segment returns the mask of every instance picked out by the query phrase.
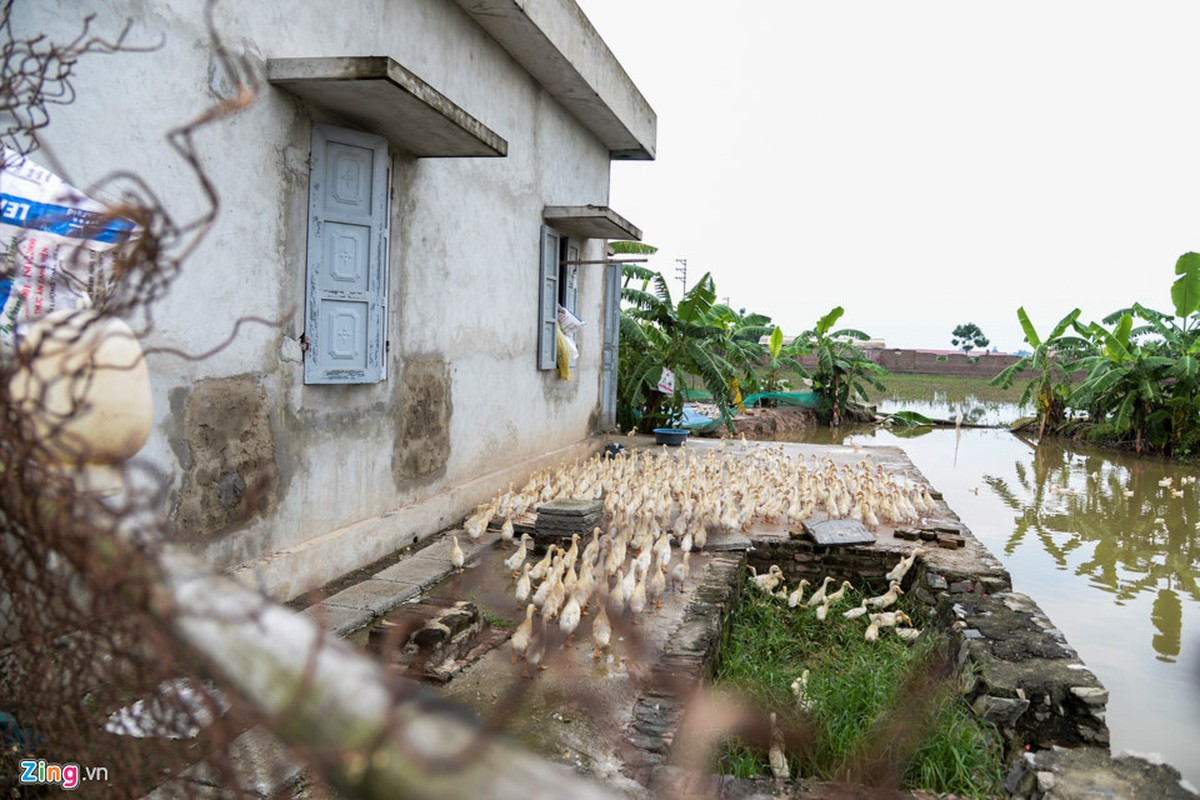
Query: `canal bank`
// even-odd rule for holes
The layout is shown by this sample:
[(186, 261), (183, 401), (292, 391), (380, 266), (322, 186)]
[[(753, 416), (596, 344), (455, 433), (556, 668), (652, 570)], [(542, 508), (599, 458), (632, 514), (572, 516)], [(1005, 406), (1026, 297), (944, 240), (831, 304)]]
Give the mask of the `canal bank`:
[[(506, 719), (515, 722), (528, 712), (528, 726), (546, 735), (587, 726), (589, 708), (603, 707), (611, 720), (602, 728), (618, 734), (619, 746), (604, 737), (548, 735), (538, 749), (633, 794), (654, 787), (693, 785), (697, 774), (677, 765), (676, 734), (688, 707), (681, 694), (665, 692), (659, 685), (689, 687), (689, 680), (662, 683), (664, 661), (675, 664), (669, 674), (688, 673), (693, 684), (704, 678), (711, 666), (707, 653), (719, 650), (721, 616), (735, 599), (721, 591), (745, 558), (769, 569), (768, 562), (781, 565), (793, 582), (808, 574), (837, 574), (869, 582), (878, 581), (896, 558), (917, 546), (889, 530), (878, 531), (872, 543), (844, 548), (818, 548), (783, 525), (754, 522), (749, 530), (722, 543), (715, 536), (708, 549), (722, 548), (718, 560), (699, 559), (694, 597), (700, 605), (677, 604), (673, 616), (655, 617), (654, 634), (631, 637), (639, 647), (604, 663), (629, 684), (614, 689), (608, 674), (609, 691), (594, 702), (557, 710), (565, 694), (583, 700), (593, 668), (577, 649), (562, 652), (584, 662), (557, 674), (569, 676), (567, 692), (560, 686), (538, 700), (538, 691), (555, 683), (544, 673), (528, 683), (515, 677), (503, 643), (508, 634), (484, 636), (483, 653), (466, 649), (461, 670), (449, 669), (449, 692), (468, 700), (473, 691), (487, 711), (518, 685), (525, 704), (509, 709)], [(958, 637), (964, 673), (984, 675), (969, 688), (973, 708), (1005, 729), (1012, 748), (1066, 745), (1104, 751), (1104, 688), (1086, 671), (1034, 601), (1010, 592), (1007, 572), (943, 502), (930, 518), (959, 528), (963, 545), (955, 549), (934, 547), (909, 577), (908, 588), (945, 607), (939, 617), (950, 634)], [(440, 582), (442, 595), (479, 605), (480, 587), (508, 588), (504, 573), (473, 581), (470, 572), (450, 577), (452, 544), (445, 535), (425, 549), (401, 555), (392, 563), (307, 611), (344, 635), (367, 630), (397, 596), (414, 601)], [(1010, 642), (1017, 627), (1045, 640), (1044, 646), (1025, 649), (1039, 653), (1033, 677), (999, 677), (1000, 671), (985, 663), (983, 648), (990, 642)], [(813, 460), (846, 463), (871, 459), (918, 482), (921, 478), (901, 451), (890, 448), (858, 452), (855, 448), (790, 445), (788, 451)], [(483, 545), (466, 551), (470, 568), (494, 572), (505, 554), (497, 552), (496, 533), (487, 533)], [(1045, 659), (1062, 662), (1064, 679), (1048, 683), (1045, 679)], [(686, 449), (697, 454), (708, 448), (757, 447), (752, 445), (694, 442)], [(704, 791), (735, 792), (730, 780), (713, 778)], [(1011, 791), (1020, 796), (1031, 796), (1023, 778), (1013, 778)], [(991, 622), (1004, 611), (1018, 621), (999, 629)], [(820, 796), (819, 789), (796, 784), (794, 796)], [(1151, 771), (1166, 787), (1175, 786), (1168, 771)], [(637, 682), (656, 673), (659, 680), (646, 684)], [(661, 649), (647, 648), (649, 640), (662, 644)], [(671, 646), (686, 645), (672, 657)]]

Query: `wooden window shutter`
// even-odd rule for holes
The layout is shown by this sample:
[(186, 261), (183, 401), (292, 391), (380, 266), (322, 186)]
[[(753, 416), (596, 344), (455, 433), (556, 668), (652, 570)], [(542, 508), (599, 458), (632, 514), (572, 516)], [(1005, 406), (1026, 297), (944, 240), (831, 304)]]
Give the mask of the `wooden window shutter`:
[(560, 236), (550, 227), (542, 225), (541, 232), (539, 297), (538, 360), (538, 369), (547, 370), (556, 368), (557, 342), (557, 312), (559, 292), (559, 285)]
[(304, 381), (309, 384), (376, 383), (386, 379), (386, 310), (388, 267), (388, 207), (390, 168), (386, 140), (378, 136), (314, 123), (311, 164), (307, 254), (305, 332), (308, 343), (304, 364)]

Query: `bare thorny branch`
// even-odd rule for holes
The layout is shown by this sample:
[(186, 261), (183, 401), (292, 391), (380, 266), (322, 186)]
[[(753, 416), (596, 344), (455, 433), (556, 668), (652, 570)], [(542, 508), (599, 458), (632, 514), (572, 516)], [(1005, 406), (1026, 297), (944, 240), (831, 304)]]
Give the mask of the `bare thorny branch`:
[[(84, 398), (95, 377), (85, 364), (59, 378), (70, 401), (67, 408), (50, 408), (51, 380), (35, 386), (19, 403), (12, 394), (13, 376), (37, 361), (45, 346), (36, 344), (0, 361), (0, 710), (3, 714), (0, 793), (19, 797), (17, 764), (24, 757), (107, 769), (108, 781), (100, 793), (108, 797), (142, 796), (167, 776), (219, 749), (255, 718), (178, 637), (156, 591), (166, 578), (160, 560), (159, 513), (166, 489), (148, 475), (132, 481), (134, 466), (125, 467), (132, 489), (116, 501), (78, 492), (71, 473), (90, 457), (84, 449), (53, 451), (47, 441), (60, 438), (72, 419), (88, 411)], [(111, 284), (95, 287), (95, 314), (56, 338), (55, 346), (81, 344), (104, 319), (144, 314), (149, 330), (151, 308), (210, 229), (218, 209), (217, 191), (203, 170), (192, 138), (200, 127), (215, 123), (251, 103), (257, 89), (251, 70), (226, 52), (211, 24), (211, 3), (207, 9), (214, 50), (237, 93), (168, 134), (172, 146), (195, 176), (206, 208), (196, 219), (178, 222), (144, 179), (131, 172), (115, 172), (87, 188), (86, 193), (116, 198), (93, 224), (102, 227), (115, 220), (135, 223), (136, 233), (114, 251)], [(0, 140), (22, 156), (40, 149), (39, 132), (49, 124), (53, 107), (74, 101), (73, 77), (83, 57), (154, 50), (131, 43), (132, 22), (125, 22), (113, 38), (95, 32), (105, 21), (89, 14), (71, 42), (55, 42), (43, 34), (23, 37), (14, 30), (14, 0), (0, 6)], [(218, 758), (212, 765), (230, 789), (238, 785), (231, 766)], [(17, 242), (0, 268), (0, 278), (16, 269)], [(204, 727), (200, 739), (183, 740), (161, 736)], [(189, 683), (170, 682), (184, 675), (194, 677)], [(80, 247), (67, 259), (84, 258)]]
[[(112, 251), (111, 282), (91, 288), (93, 309), (70, 314), (51, 337), (30, 338), (0, 361), (0, 666), (0, 793), (21, 797), (16, 765), (25, 758), (105, 769), (104, 797), (142, 797), (164, 783), (170, 796), (258, 796), (260, 775), (243, 775), (227, 747), (242, 732), (259, 723), (290, 743), (290, 755), (318, 765), (349, 793), (390, 797), (398, 785), (436, 797), (438, 792), (414, 782), (414, 773), (454, 787), (466, 763), (505, 768), (512, 796), (526, 796), (532, 780), (559, 794), (585, 797), (595, 791), (555, 772), (548, 780), (531, 756), (496, 737), (504, 716), (486, 725), (414, 682), (390, 680), (382, 667), (323, 635), (311, 622), (238, 585), (164, 544), (162, 513), (168, 488), (153, 470), (125, 464), (125, 492), (115, 499), (79, 492), (74, 479), (90, 458), (86, 443), (63, 445), (72, 421), (90, 411), (85, 399), (95, 377), (86, 358), (61, 376), (40, 379), (15, 396), (13, 377), (30, 371), (49, 348), (87, 347), (91, 332), (110, 318), (144, 319), (138, 338), (153, 330), (153, 308), (217, 220), (218, 196), (194, 143), (198, 129), (220, 122), (253, 102), (258, 86), (250, 64), (231, 55), (215, 31), (212, 0), (205, 7), (211, 49), (234, 92), (166, 136), (197, 184), (205, 209), (193, 219), (179, 222), (146, 180), (133, 171), (117, 171), (84, 188), (88, 197), (114, 198), (90, 225), (102, 230), (111, 222), (133, 223), (134, 234)], [(130, 44), (131, 23), (110, 39), (92, 33), (103, 20), (89, 15), (75, 38), (62, 45), (40, 35), (22, 39), (13, 26), (13, 0), (0, 4), (0, 50), (5, 54), (0, 102), (0, 139), (21, 155), (38, 152), (52, 106), (74, 100), (72, 79), (83, 56), (152, 50)], [(404, 733), (416, 719), (456, 744), (450, 754)], [(337, 713), (357, 705), (366, 685), (377, 699), (370, 726)], [(196, 355), (165, 347), (146, 352), (192, 360), (209, 358), (232, 341), (232, 335), (216, 349)], [(20, 249), (15, 244), (0, 263), (0, 277), (13, 274)], [(278, 325), (269, 319), (238, 319), (233, 334), (245, 323)], [(52, 407), (59, 396), (70, 398), (66, 408)], [(86, 257), (81, 246), (67, 260)], [(361, 679), (345, 680), (346, 669)]]
[[(86, 448), (53, 451), (47, 443), (87, 409), (84, 399), (94, 377), (85, 369), (63, 376), (74, 402), (32, 421), (35, 412), (49, 412), (51, 385), (41, 385), (19, 403), (11, 394), (12, 378), (42, 355), (36, 345), (0, 361), (0, 711), (6, 715), (0, 734), (0, 792), (19, 797), (13, 767), (23, 756), (108, 769), (104, 797), (140, 797), (169, 780), (172, 796), (209, 795), (216, 785), (229, 796), (258, 796), (223, 748), (244, 730), (261, 723), (291, 743), (291, 753), (320, 765), (343, 789), (388, 797), (392, 785), (412, 786), (413, 773), (428, 779), (427, 796), (472, 785), (455, 781), (467, 767), (504, 773), (511, 796), (527, 796), (535, 781), (533, 767), (497, 735), (522, 701), (529, 685), (518, 679), (505, 689), (493, 718), (483, 723), (414, 682), (381, 680), (384, 673), (276, 605), (165, 549), (161, 528), (167, 488), (153, 472), (125, 465), (127, 491), (117, 500), (78, 492), (72, 474), (89, 460)], [(219, 196), (195, 146), (195, 133), (246, 108), (255, 98), (258, 83), (250, 64), (229, 54), (213, 24), (212, 1), (205, 5), (210, 46), (234, 93), (166, 135), (194, 179), (205, 209), (193, 219), (178, 222), (148, 182), (133, 171), (117, 171), (86, 187), (86, 195), (113, 198), (96, 226), (118, 220), (133, 223), (135, 233), (113, 251), (112, 280), (93, 297), (96, 314), (55, 341), (77, 344), (107, 318), (142, 319), (141, 336), (153, 329), (153, 308), (218, 218)], [(74, 101), (73, 77), (82, 57), (154, 50), (130, 43), (132, 23), (124, 23), (113, 38), (95, 34), (97, 15), (86, 16), (76, 37), (64, 45), (40, 35), (21, 39), (12, 22), (14, 0), (0, 4), (0, 139), (22, 155), (37, 152), (52, 107)], [(768, 738), (761, 713), (716, 705), (698, 694), (688, 711), (692, 719), (713, 723), (681, 731), (683, 767), (704, 776), (712, 753), (711, 728), (743, 729), (753, 741)], [(262, 642), (266, 670), (279, 669), (271, 696), (259, 695), (237, 652), (211, 648), (212, 640), (235, 641), (253, 631), (265, 639), (282, 627), (296, 635), (289, 643)], [(345, 669), (371, 684), (380, 706), (370, 725), (360, 730), (334, 712), (358, 704), (365, 683), (327, 680)], [(435, 749), (405, 738), (417, 717), (446, 736), (451, 746)], [(581, 797), (597, 789), (536, 774), (539, 789)], [(211, 358), (231, 342), (243, 323), (278, 324), (248, 317), (236, 323), (228, 340), (209, 352), (191, 355), (167, 347), (147, 352), (193, 359)], [(294, 672), (280, 668), (290, 658)], [(882, 767), (863, 763), (863, 772)]]

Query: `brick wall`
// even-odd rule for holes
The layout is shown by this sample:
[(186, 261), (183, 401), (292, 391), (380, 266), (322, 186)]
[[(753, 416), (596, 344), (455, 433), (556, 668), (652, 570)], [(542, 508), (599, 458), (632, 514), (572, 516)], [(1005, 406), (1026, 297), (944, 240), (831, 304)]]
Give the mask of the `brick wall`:
[[(869, 349), (864, 351), (870, 359), (893, 373), (903, 373), (976, 377), (990, 379), (1007, 367), (1020, 360), (1017, 355), (982, 353), (970, 356), (960, 352), (942, 355), (935, 352), (906, 349)], [(811, 370), (816, 365), (816, 356), (806, 356), (800, 361)], [(1033, 377), (1034, 372), (1026, 371), (1021, 377), (1028, 379)]]

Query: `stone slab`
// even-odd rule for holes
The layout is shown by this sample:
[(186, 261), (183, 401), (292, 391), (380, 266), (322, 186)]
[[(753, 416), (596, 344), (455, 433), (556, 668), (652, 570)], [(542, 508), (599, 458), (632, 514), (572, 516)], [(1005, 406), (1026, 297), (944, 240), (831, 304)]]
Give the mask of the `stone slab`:
[(577, 517), (603, 513), (603, 501), (586, 498), (565, 498), (553, 500), (539, 506), (537, 510), (539, 517), (543, 515), (569, 517)]
[(535, 525), (538, 529), (546, 528), (577, 527), (589, 524), (594, 526), (599, 524), (603, 517), (602, 513), (596, 513), (580, 516), (539, 515)]
[(325, 599), (324, 604), (328, 606), (365, 610), (377, 615), (381, 615), (390, 611), (418, 594), (421, 588), (413, 584), (406, 584), (371, 578), (354, 585)]
[(390, 567), (375, 574), (374, 579), (414, 585), (423, 590), (432, 586), (448, 573), (452, 568), (447, 557), (444, 570), (440, 562), (429, 559), (408, 558)]
[[(412, 554), (412, 559), (424, 562), (435, 562), (444, 568), (439, 577), (443, 577), (454, 569), (451, 563), (451, 553), (454, 545), (449, 536), (443, 536), (426, 547), (416, 551)], [(472, 564), (477, 561), (481, 553), (494, 545), (496, 541), (489, 537), (486, 541), (482, 539), (478, 542), (472, 542), (464, 533), (457, 536), (460, 548), (464, 553), (466, 564)]]
[(302, 616), (308, 617), (320, 624), (323, 629), (340, 637), (344, 637), (366, 626), (375, 619), (375, 614), (368, 610), (329, 605), (324, 602), (320, 602), (313, 605), (300, 612)]
[(1179, 771), (1169, 765), (1157, 763), (1136, 755), (1124, 754), (1113, 758), (1102, 748), (1083, 747), (1072, 749), (1053, 749), (1025, 753), (1012, 769), (1004, 785), (1008, 795), (1016, 800), (1089, 800), (1093, 798), (1154, 798), (1158, 800), (1196, 800), (1197, 796), (1191, 788), (1182, 784)]
[(601, 519), (598, 517), (593, 520), (586, 519), (582, 519), (574, 523), (557, 523), (548, 524), (539, 520), (535, 530), (539, 534), (549, 534), (570, 535), (576, 533), (590, 533), (592, 529), (600, 525)]
[(847, 519), (832, 519), (814, 523), (804, 522), (803, 529), (818, 545), (827, 546), (841, 546), (874, 542), (876, 537), (859, 522)]

